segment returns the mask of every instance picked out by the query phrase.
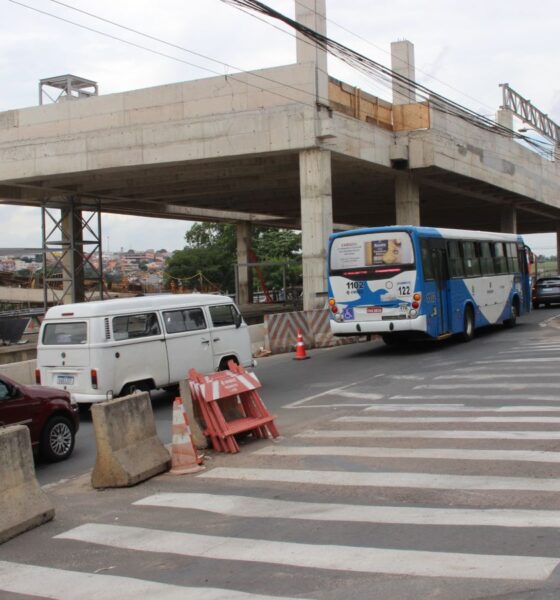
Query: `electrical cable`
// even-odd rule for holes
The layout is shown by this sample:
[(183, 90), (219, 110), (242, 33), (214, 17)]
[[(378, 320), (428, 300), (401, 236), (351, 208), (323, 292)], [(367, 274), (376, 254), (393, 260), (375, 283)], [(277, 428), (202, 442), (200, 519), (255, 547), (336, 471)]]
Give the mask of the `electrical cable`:
[(397, 82), (401, 89), (407, 92), (413, 91), (425, 100), (430, 102), (430, 106), (436, 110), (462, 119), (479, 128), (504, 136), (521, 139), (535, 148), (542, 148), (541, 144), (511, 129), (497, 123), (484, 116), (473, 111), (394, 71), (309, 28), (302, 24), (271, 8), (258, 0), (221, 0), (226, 4), (246, 8), (289, 25), (298, 32), (312, 40), (322, 49), (339, 58), (349, 65), (388, 85), (393, 82)]

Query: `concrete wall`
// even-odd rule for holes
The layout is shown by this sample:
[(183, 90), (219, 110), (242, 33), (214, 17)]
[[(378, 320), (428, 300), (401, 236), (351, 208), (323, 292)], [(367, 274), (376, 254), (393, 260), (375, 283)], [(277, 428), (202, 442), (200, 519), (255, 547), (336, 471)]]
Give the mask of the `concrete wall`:
[(510, 138), (486, 131), (457, 118), (432, 109), (430, 113), (430, 130), (411, 132), (407, 135), (409, 139), (409, 165), (411, 169), (419, 169), (433, 166), (497, 186), (558, 208), (560, 204), (560, 161), (553, 162), (545, 159)]
[(314, 72), (312, 63), (280, 67), (226, 77), (217, 77), (50, 105), (0, 113), (0, 180), (136, 165), (154, 164), (302, 148), (315, 143), (315, 99), (311, 91), (314, 85)]
[(27, 360), (25, 361), (17, 362), (0, 365), (0, 375), (4, 375), (17, 382), (26, 385), (35, 383), (35, 376), (36, 360)]

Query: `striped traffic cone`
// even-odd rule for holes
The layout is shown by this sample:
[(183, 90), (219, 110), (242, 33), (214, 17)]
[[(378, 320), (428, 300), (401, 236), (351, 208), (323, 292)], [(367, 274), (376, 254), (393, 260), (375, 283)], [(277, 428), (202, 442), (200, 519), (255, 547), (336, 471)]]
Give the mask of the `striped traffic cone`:
[(171, 460), (171, 470), (168, 472), (173, 475), (179, 475), (197, 472), (205, 468), (201, 466), (202, 458), (198, 456), (196, 449), (194, 445), (188, 420), (181, 397), (177, 397), (174, 402), (173, 407), (172, 437)]
[(297, 341), (296, 346), (296, 352), (293, 358), (295, 360), (305, 360), (311, 358), (306, 354), (305, 343), (304, 345), (303, 335), (301, 329), (298, 329)]

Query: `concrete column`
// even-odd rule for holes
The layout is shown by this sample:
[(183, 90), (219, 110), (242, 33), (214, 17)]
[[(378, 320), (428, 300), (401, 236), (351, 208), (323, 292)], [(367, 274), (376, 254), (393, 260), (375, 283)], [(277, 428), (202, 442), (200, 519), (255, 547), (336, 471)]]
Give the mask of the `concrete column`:
[[(391, 69), (398, 74), (407, 78), (415, 82), (415, 67), (414, 46), (410, 41), (404, 40), (391, 43)], [(393, 91), (393, 104), (397, 105), (415, 103), (416, 101), (416, 95), (414, 90), (410, 90), (394, 80), (392, 85)]]
[(517, 233), (517, 212), (515, 206), (506, 205), (501, 208), (501, 232), (506, 233)]
[(409, 225), (420, 226), (420, 203), (419, 188), (418, 184), (411, 173), (407, 172), (397, 172), (395, 182), (395, 205), (396, 219), (395, 223), (398, 225)]
[[(305, 63), (314, 62), (316, 66), (315, 87), (314, 92), (318, 103), (328, 105), (328, 85), (327, 52), (319, 47), (309, 39), (298, 32), (296, 37), (297, 59), (297, 63)], [(295, 20), (309, 28), (323, 35), (326, 35), (326, 0), (297, 0), (295, 3)]]
[[(248, 222), (242, 222), (236, 224), (237, 234), (237, 263), (240, 265), (245, 265), (250, 262), (251, 236), (251, 224)], [(238, 287), (237, 292), (237, 304), (249, 304), (252, 300), (252, 292), (250, 284), (250, 274), (248, 266), (239, 266), (237, 270), (238, 277), (237, 280)]]
[(311, 149), (300, 152), (299, 158), (300, 176), (301, 212), (303, 275), (303, 306), (304, 310), (325, 308), (327, 300), (326, 260), (327, 256), (328, 236), (332, 233), (333, 222), (331, 169), (331, 152), (319, 149)]
[(81, 212), (72, 206), (63, 216), (61, 224), (61, 229), (64, 246), (67, 250), (62, 260), (64, 269), (63, 276), (63, 287), (66, 291), (62, 298), (63, 303), (65, 304), (85, 301), (85, 295), (83, 249), (83, 241), (82, 218)]
[(512, 111), (508, 109), (500, 108), (496, 114), (496, 122), (500, 125), (509, 129), (513, 129), (513, 115)]
[(560, 224), (557, 225), (556, 238), (556, 248), (557, 248), (556, 252), (557, 258), (557, 272), (560, 276)]

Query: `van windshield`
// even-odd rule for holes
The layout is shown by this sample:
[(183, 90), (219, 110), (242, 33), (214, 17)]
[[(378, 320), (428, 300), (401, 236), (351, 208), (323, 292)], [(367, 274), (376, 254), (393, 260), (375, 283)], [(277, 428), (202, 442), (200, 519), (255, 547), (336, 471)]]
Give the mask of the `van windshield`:
[(86, 344), (87, 340), (87, 326), (86, 322), (66, 322), (62, 323), (57, 323), (47, 324), (44, 329), (42, 343), (45, 345), (58, 345), (81, 344)]

